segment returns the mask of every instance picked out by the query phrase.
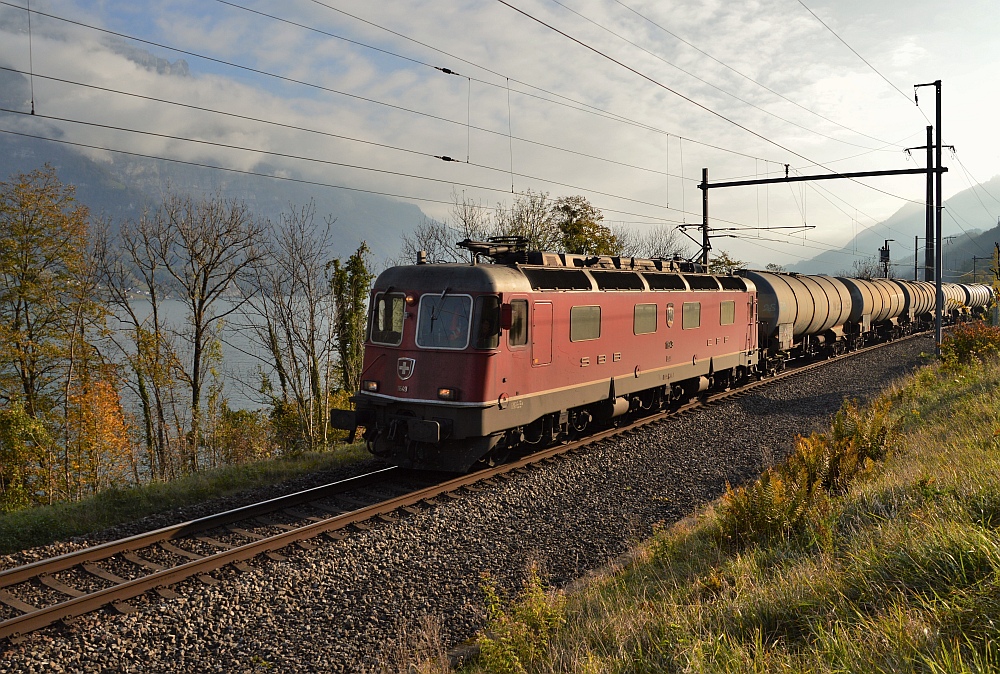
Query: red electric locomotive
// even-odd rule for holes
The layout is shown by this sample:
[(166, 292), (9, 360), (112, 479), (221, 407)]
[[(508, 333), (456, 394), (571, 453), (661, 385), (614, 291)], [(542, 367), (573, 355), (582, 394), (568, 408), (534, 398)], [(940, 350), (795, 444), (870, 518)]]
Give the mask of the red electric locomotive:
[(461, 242), (476, 258), (487, 256), (492, 264), (418, 264), (389, 268), (377, 278), (372, 293), (361, 390), (356, 395), (356, 412), (336, 416), (334, 424), (345, 429), (363, 426), (371, 452), (403, 466), (464, 472), (480, 461), (502, 460), (514, 448), (551, 442), (624, 414), (687, 398), (710, 388), (731, 386), (749, 377), (757, 368), (758, 348), (756, 294), (753, 282), (745, 278), (681, 272), (673, 261), (566, 255), (525, 251), (522, 240), (494, 240), (488, 243)]

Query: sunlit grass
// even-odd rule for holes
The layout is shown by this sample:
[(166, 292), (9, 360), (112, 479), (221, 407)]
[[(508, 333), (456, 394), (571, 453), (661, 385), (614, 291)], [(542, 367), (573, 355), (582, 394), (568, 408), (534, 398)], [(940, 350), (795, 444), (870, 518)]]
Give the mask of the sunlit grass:
[(333, 469), (369, 457), (361, 442), (346, 446), (342, 445), (329, 452), (313, 452), (199, 472), (168, 482), (157, 482), (125, 489), (110, 489), (78, 502), (68, 502), (0, 514), (0, 554), (5, 554), (67, 538), (94, 532), (116, 525), (133, 521), (149, 515), (199, 503), (214, 498), (232, 495), (244, 490), (272, 485), (305, 474)]
[(800, 440), (797, 456), (754, 485), (734, 490), (697, 517), (658, 532), (628, 568), (601, 578), (568, 598), (550, 594), (551, 607), (560, 609), (566, 624), (547, 637), (548, 646), (530, 662), (478, 663), (469, 671), (552, 672), (1000, 672), (1000, 512), (1000, 361), (991, 355), (952, 359), (925, 368), (865, 407), (845, 406), (828, 433)]

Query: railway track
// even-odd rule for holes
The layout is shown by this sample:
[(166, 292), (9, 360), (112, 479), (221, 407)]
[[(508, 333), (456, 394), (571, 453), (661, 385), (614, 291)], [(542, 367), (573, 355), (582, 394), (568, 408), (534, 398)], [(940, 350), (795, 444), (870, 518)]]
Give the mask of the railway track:
[(16, 641), (28, 633), (58, 623), (69, 623), (76, 618), (108, 606), (120, 612), (135, 610), (127, 601), (151, 591), (168, 598), (178, 596), (170, 587), (193, 577), (208, 585), (218, 583), (209, 573), (229, 564), (246, 571), (246, 560), (263, 555), (280, 562), (283, 558), (279, 551), (294, 545), (308, 549), (315, 546), (314, 539), (340, 540), (350, 531), (369, 528), (373, 522), (392, 523), (422, 507), (434, 507), (440, 498), (460, 498), (463, 490), (474, 491), (539, 463), (551, 461), (611, 437), (636, 430), (732, 398), (747, 395), (755, 389), (789, 377), (800, 376), (824, 365), (894, 343), (888, 342), (826, 360), (805, 364), (733, 390), (715, 394), (677, 409), (656, 413), (575, 441), (539, 451), (514, 462), (445, 480), (438, 474), (418, 473), (391, 468), (85, 549), (0, 572), (0, 640)]

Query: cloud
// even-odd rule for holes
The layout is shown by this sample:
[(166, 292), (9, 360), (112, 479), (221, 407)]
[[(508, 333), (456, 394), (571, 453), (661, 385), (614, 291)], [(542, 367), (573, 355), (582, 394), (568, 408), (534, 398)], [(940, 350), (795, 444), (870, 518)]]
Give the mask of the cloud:
[[(610, 1), (560, 0), (598, 24), (590, 23), (546, 0), (518, 0), (514, 4), (716, 112), (709, 112), (494, 2), (410, 0), (388, 3), (353, 3), (352, 11), (371, 22), (441, 49), (449, 56), (312, 2), (283, 6), (245, 0), (251, 8), (460, 73), (460, 77), (299, 27), (215, 3), (176, 0), (137, 7), (118, 1), (52, 0), (52, 14), (82, 16), (118, 31), (276, 74), (277, 78), (47, 20), (32, 22), (35, 73), (278, 122), (275, 126), (35, 78), (36, 105), (45, 114), (321, 160), (312, 162), (165, 138), (34, 119), (3, 120), (22, 129), (43, 123), (80, 142), (251, 170), (264, 164), (284, 174), (443, 201), (457, 188), (489, 204), (510, 199), (510, 187), (588, 196), (614, 222), (698, 221), (700, 169), (707, 166), (713, 179), (783, 174), (785, 163), (806, 173), (821, 171), (815, 162), (847, 170), (908, 167), (899, 151), (877, 151), (883, 140), (922, 145), (924, 120), (914, 108), (795, 2), (772, 0), (748, 2), (626, 0), (622, 2), (744, 74), (803, 106), (785, 101)], [(856, 226), (885, 218), (906, 201), (849, 182), (827, 182), (820, 189), (779, 186), (712, 191), (710, 207), (720, 226), (817, 224), (809, 238), (821, 245), (843, 242)], [(934, 59), (946, 63), (913, 25), (891, 33), (896, 1), (885, 6), (808, 4), (841, 35), (904, 90), (929, 74), (912, 70)], [(0, 63), (27, 71), (27, 42), (22, 11), (0, 9)], [(778, 253), (730, 239), (736, 257), (786, 262), (803, 254), (801, 245), (770, 244)], [(636, 122), (632, 124), (540, 100), (561, 95)], [(879, 190), (921, 200), (922, 187), (907, 179), (878, 181)], [(996, 155), (971, 157), (975, 173), (994, 174)], [(447, 206), (417, 201), (430, 216), (444, 217)], [(415, 151), (407, 152), (322, 135), (336, 134)], [(656, 54), (652, 56), (610, 35), (602, 25)], [(470, 159), (471, 164), (442, 162), (426, 154)], [(337, 162), (381, 169), (367, 172), (324, 163)], [(977, 28), (977, 39), (986, 40), (991, 18)], [(682, 72), (679, 67), (730, 93), (726, 94)], [(966, 113), (970, 127), (984, 122)]]

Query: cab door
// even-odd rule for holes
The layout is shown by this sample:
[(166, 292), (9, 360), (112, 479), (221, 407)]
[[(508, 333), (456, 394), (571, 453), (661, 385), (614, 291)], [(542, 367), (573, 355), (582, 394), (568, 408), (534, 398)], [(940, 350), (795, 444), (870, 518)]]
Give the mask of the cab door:
[(552, 358), (552, 334), (553, 306), (551, 302), (535, 302), (532, 309), (531, 334), (531, 344), (532, 366), (539, 367), (551, 364)]

